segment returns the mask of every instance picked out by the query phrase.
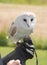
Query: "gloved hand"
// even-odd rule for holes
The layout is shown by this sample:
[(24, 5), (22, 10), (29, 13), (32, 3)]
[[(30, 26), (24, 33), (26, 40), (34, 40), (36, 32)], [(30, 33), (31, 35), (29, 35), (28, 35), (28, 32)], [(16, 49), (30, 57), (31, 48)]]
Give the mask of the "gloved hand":
[[(34, 44), (33, 43), (30, 37), (27, 37), (26, 39), (26, 37), (23, 39), (24, 43), (24, 47), (25, 47), (27, 52), (31, 55), (31, 58), (33, 58), (35, 50)], [(29, 55), (28, 54), (28, 56), (29, 56)]]

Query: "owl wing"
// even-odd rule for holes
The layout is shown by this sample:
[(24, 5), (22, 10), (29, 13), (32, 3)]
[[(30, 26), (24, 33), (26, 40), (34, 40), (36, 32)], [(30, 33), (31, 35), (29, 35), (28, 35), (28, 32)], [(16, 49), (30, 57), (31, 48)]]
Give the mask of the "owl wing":
[(11, 32), (10, 35), (13, 36), (14, 36), (14, 35), (17, 31), (17, 27), (14, 27)]
[(16, 23), (12, 23), (9, 30), (8, 34), (8, 38), (9, 38), (11, 43), (13, 43), (19, 41), (20, 38), (21, 40), (22, 35), (23, 35), (21, 31), (22, 31), (21, 27), (22, 26), (18, 25), (17, 21)]

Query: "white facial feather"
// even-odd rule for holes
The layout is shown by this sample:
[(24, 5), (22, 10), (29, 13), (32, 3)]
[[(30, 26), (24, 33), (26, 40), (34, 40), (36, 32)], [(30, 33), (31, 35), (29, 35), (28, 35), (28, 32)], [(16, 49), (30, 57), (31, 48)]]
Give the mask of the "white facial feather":
[(25, 13), (24, 13), (17, 17), (12, 24), (9, 31), (8, 35), (12, 43), (15, 42), (16, 42), (25, 37), (28, 37), (33, 31), (36, 21), (36, 15), (33, 13), (27, 12)]

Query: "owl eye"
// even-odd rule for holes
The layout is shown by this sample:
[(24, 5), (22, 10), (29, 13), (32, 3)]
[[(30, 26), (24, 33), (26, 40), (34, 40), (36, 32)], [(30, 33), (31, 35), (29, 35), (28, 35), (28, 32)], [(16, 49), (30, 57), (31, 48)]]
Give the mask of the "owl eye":
[(33, 21), (33, 18), (30, 20)]
[(25, 22), (27, 22), (27, 20), (25, 19), (22, 20)]

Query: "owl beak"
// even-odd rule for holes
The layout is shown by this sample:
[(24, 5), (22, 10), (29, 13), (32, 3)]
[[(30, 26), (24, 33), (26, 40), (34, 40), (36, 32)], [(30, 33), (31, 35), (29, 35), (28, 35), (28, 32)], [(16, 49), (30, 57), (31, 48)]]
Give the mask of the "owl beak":
[(28, 23), (27, 22), (27, 26), (30, 27)]
[(27, 24), (28, 27), (30, 27), (30, 21), (28, 21)]

